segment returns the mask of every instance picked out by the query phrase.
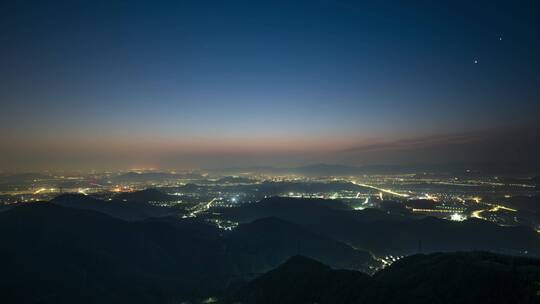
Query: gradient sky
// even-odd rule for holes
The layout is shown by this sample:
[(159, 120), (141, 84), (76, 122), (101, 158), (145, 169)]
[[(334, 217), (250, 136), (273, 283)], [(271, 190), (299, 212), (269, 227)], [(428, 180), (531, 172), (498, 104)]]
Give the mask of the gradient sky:
[[(3, 1), (0, 5), (0, 128), (0, 168), (27, 170), (32, 168), (153, 166), (167, 168), (261, 165), (297, 165), (320, 161), (351, 164), (480, 161), (479, 154), (504, 146), (511, 151), (496, 153), (492, 160), (528, 160), (535, 148), (522, 154), (523, 147), (536, 142), (540, 83), (540, 6), (536, 1), (374, 1), (65, 1)], [(426, 150), (426, 141), (435, 149), (419, 157), (417, 152)], [(529, 134), (523, 141), (515, 142), (516, 134)], [(456, 154), (454, 139), (464, 137)]]

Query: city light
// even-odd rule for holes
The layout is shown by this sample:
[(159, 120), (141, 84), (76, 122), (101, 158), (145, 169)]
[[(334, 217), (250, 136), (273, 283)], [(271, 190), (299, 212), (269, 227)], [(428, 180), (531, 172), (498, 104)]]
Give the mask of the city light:
[(462, 214), (456, 213), (455, 213), (451, 215), (450, 219), (453, 221), (463, 221), (467, 219), (467, 217)]

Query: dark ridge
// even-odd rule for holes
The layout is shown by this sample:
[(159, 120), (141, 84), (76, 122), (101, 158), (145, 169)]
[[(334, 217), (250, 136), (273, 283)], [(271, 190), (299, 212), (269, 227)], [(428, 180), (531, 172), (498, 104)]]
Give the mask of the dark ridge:
[(284, 304), (291, 303), (352, 303), (359, 298), (364, 289), (371, 280), (369, 276), (360, 272), (345, 270), (335, 270), (315, 260), (301, 256), (294, 256), (278, 267), (251, 282), (226, 301), (232, 303), (256, 303), (261, 304), (280, 303)]
[(540, 256), (540, 238), (537, 232), (530, 228), (522, 226), (500, 226), (494, 223), (478, 219), (472, 219), (462, 222), (456, 222), (430, 217), (419, 218), (411, 216), (385, 213), (380, 211), (367, 209), (362, 211), (340, 208), (340, 202), (329, 200), (278, 198), (269, 198), (258, 203), (227, 209), (220, 210), (223, 217), (240, 222), (249, 222), (261, 218), (273, 216), (301, 226), (313, 232), (320, 234), (361, 249), (368, 250), (378, 255), (411, 255), (419, 252), (418, 243), (422, 242), (422, 252), (426, 253), (443, 251), (476, 250), (492, 251), (507, 254)]
[(51, 200), (51, 203), (72, 208), (84, 209), (97, 211), (124, 220), (140, 220), (148, 218), (166, 216), (172, 214), (173, 212), (167, 208), (156, 207), (145, 202), (134, 201), (132, 202), (125, 202), (120, 200), (104, 201), (93, 197), (80, 194), (63, 194)]
[(427, 255), (415, 255), (399, 261), (372, 277), (359, 272), (335, 270), (316, 261), (303, 257), (293, 257), (284, 264), (249, 283), (224, 302), (233, 303), (280, 303), (287, 304), (318, 303), (322, 304), (339, 303), (377, 304), (381, 303), (456, 303), (536, 303), (540, 300), (537, 283), (540, 278), (540, 260), (499, 255), (483, 252), (457, 252), (455, 253), (438, 253)]
[(222, 290), (227, 283), (222, 275), (234, 273), (233, 269), (224, 257), (221, 244), (193, 234), (191, 230), (161, 222), (127, 222), (90, 210), (74, 209), (48, 203), (36, 203), (16, 207), (0, 214), (0, 230), (2, 234), (2, 249), (0, 253), (0, 261), (4, 261), (0, 278), (0, 292), (3, 303), (115, 303), (122, 302), (145, 303), (165, 303), (169, 301), (180, 302), (185, 298)]
[[(19, 205), (10, 210), (0, 213), (0, 230), (2, 234), (2, 248), (0, 258), (3, 262), (0, 280), (0, 291), (3, 303), (114, 303), (122, 302), (143, 303), (180, 303), (185, 300), (223, 294), (228, 286), (237, 286), (246, 280), (274, 268), (299, 252), (318, 257), (338, 267), (355, 267), (354, 262), (363, 259), (366, 253), (354, 250), (345, 245), (278, 219), (267, 219), (243, 226), (227, 235), (197, 219), (185, 219), (168, 217), (147, 219), (143, 221), (125, 221), (90, 209), (65, 207), (58, 204), (44, 202)], [(262, 251), (261, 241), (273, 244)], [(80, 196), (66, 195), (62, 198), (72, 203), (71, 198)]]
[(402, 259), (374, 276), (375, 284), (366, 292), (363, 303), (369, 303), (373, 299), (379, 299), (375, 303), (388, 303), (402, 300), (407, 303), (537, 303), (540, 299), (538, 295), (539, 288), (537, 283), (540, 278), (540, 260), (528, 258), (501, 255), (485, 252), (456, 252), (452, 253), (435, 253), (427, 255), (415, 255)]
[(270, 217), (257, 220), (247, 224), (242, 224), (232, 231), (226, 238), (229, 244), (229, 249), (233, 251), (235, 255), (251, 262), (256, 261), (257, 268), (270, 269), (281, 263), (289, 257), (295, 255), (302, 255), (316, 259), (337, 268), (353, 269), (369, 272), (371, 267), (375, 267), (380, 264), (370, 256), (369, 252), (356, 250), (349, 246), (325, 236), (307, 230), (302, 227), (275, 217)]

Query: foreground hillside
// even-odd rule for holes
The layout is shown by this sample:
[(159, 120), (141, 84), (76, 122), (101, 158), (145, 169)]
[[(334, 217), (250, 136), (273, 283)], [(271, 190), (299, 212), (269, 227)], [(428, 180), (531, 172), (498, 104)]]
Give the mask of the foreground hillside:
[(228, 210), (223, 216), (239, 220), (240, 224), (231, 231), (221, 230), (199, 218), (186, 218), (161, 212), (143, 201), (113, 200), (109, 202), (81, 196), (63, 196), (50, 202), (20, 205), (0, 213), (0, 230), (2, 234), (0, 285), (0, 303), (180, 303), (187, 301), (195, 304), (212, 296), (223, 302), (266, 303), (491, 303), (536, 303), (539, 278), (539, 262), (535, 259), (478, 252), (420, 254), (407, 257), (369, 277), (381, 264), (376, 255), (389, 252), (413, 252), (419, 237), (424, 241), (424, 252), (471, 250), (511, 251), (526, 255), (536, 255), (540, 239), (537, 233), (523, 227), (501, 227), (482, 221), (457, 223), (429, 218), (421, 219), (389, 215), (376, 210), (355, 211), (335, 201), (313, 200), (268, 199), (258, 203)]
[(336, 267), (362, 269), (375, 262), (367, 253), (278, 219), (267, 219), (244, 225), (224, 235), (222, 231), (197, 220), (173, 218), (154, 219), (142, 221), (125, 221), (91, 210), (70, 208), (50, 203), (37, 203), (17, 207), (0, 213), (0, 230), (2, 234), (0, 297), (3, 303), (72, 303), (75, 298), (78, 303), (111, 303), (128, 301), (132, 303), (163, 303), (224, 293), (227, 288), (240, 284), (279, 265), (293, 255), (301, 254), (315, 258)]
[(318, 303), (358, 303), (454, 303), (539, 303), (540, 260), (505, 256), (481, 252), (459, 252), (411, 256), (400, 261), (371, 277), (359, 272), (333, 269), (316, 261), (300, 256), (293, 257), (276, 269), (254, 280), (233, 295), (227, 302), (232, 303), (258, 304), (275, 303), (287, 304)]

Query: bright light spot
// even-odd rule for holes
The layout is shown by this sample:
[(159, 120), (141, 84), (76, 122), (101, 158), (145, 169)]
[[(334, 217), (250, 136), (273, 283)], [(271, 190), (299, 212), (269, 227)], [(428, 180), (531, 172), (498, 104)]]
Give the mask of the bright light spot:
[(37, 190), (33, 193), (36, 194), (38, 194), (42, 192), (47, 191), (47, 189), (45, 188), (41, 188)]
[(455, 213), (451, 215), (450, 219), (453, 221), (462, 221), (466, 220), (466, 216), (463, 215), (458, 213)]
[(480, 219), (484, 219), (481, 215), (481, 213), (485, 211), (486, 210), (477, 210), (473, 212), (472, 211), (471, 217)]
[(356, 185), (373, 189), (380, 191), (380, 197), (382, 201), (382, 192), (390, 194), (395, 196), (402, 197), (409, 197), (409, 195), (395, 192), (389, 189), (385, 189), (361, 183), (353, 181), (350, 182)]
[(438, 201), (438, 197), (430, 195), (429, 193), (425, 193), (423, 198), (422, 196), (421, 199), (431, 200), (434, 201)]
[(210, 297), (202, 301), (202, 303), (216, 303), (218, 302), (217, 298), (213, 297)]

